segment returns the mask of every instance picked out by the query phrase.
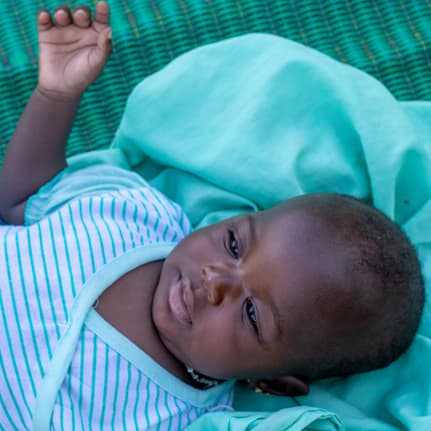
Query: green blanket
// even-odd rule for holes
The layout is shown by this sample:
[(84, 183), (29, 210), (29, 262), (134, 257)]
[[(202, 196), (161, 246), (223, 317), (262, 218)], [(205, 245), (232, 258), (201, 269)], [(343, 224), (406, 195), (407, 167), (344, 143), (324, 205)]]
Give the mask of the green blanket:
[[(428, 289), (431, 278), (431, 169), (431, 144), (431, 102), (399, 102), (377, 81), (363, 72), (337, 62), (311, 49), (275, 36), (252, 34), (197, 49), (178, 58), (161, 71), (149, 77), (136, 87), (129, 100), (112, 149), (75, 157), (70, 163), (76, 167), (105, 161), (135, 170), (184, 207), (195, 228), (244, 211), (270, 207), (282, 200), (303, 193), (327, 191), (341, 192), (367, 199), (401, 225), (418, 248)], [(373, 431), (406, 430), (431, 430), (431, 398), (429, 387), (431, 380), (431, 312), (428, 300), (422, 324), (412, 346), (402, 357), (387, 368), (347, 378), (335, 378), (313, 384), (308, 396), (295, 398), (266, 396), (238, 387), (235, 403), (240, 412), (217, 412), (203, 416), (189, 429), (274, 430), (366, 430)]]

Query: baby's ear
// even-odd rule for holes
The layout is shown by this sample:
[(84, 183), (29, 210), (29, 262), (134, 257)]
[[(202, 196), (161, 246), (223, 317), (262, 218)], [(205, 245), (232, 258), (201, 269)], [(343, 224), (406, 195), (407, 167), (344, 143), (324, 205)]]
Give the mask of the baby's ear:
[(309, 389), (308, 384), (303, 381), (299, 378), (292, 376), (284, 376), (274, 379), (263, 379), (252, 381), (250, 382), (250, 386), (256, 390), (275, 395), (294, 396), (299, 396), (308, 394)]

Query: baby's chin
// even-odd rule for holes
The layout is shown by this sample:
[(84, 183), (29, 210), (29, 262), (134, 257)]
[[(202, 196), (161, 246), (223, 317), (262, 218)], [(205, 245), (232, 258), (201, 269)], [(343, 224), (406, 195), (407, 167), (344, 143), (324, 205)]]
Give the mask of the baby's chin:
[(157, 281), (153, 294), (153, 308), (155, 303), (161, 295), (163, 291), (168, 289), (169, 287), (169, 282), (168, 284), (169, 276), (169, 263), (167, 263), (167, 259), (165, 259), (162, 263), (159, 279)]
[(151, 308), (152, 317), (153, 323), (157, 331), (160, 332), (159, 326), (165, 317), (166, 312), (164, 311), (162, 306), (163, 290), (163, 284), (160, 277), (157, 283), (153, 292)]

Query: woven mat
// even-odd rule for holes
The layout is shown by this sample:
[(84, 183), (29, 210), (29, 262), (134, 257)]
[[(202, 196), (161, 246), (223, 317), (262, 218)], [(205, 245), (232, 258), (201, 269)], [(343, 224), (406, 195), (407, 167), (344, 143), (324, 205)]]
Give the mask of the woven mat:
[[(111, 141), (120, 120), (126, 99), (134, 85), (147, 75), (159, 69), (173, 58), (194, 47), (249, 32), (270, 32), (295, 40), (317, 49), (341, 61), (359, 68), (375, 76), (400, 100), (431, 100), (431, 0), (200, 0), (109, 0), (112, 12), (112, 23), (114, 35), (114, 51), (104, 73), (85, 95), (67, 149), (68, 155), (106, 147)], [(36, 82), (37, 72), (37, 52), (35, 14), (42, 6), (51, 10), (61, 2), (50, 0), (0, 0), (0, 92), (1, 119), (0, 126), (0, 160), (22, 110)], [(71, 6), (82, 4), (81, 0), (68, 2)], [(92, 9), (95, 3), (90, 1)]]

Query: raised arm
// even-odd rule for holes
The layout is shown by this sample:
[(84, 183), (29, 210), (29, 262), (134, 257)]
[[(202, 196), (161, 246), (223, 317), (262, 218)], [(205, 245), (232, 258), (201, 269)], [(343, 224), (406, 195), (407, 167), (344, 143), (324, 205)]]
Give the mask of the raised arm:
[(67, 7), (56, 8), (53, 19), (45, 9), (37, 14), (37, 23), (39, 39), (39, 68), (38, 83), (21, 117), (7, 149), (0, 175), (0, 217), (7, 222), (13, 224), (23, 224), (25, 207), (29, 197), (66, 166), (65, 148), (82, 94), (101, 72), (109, 56), (111, 48), (111, 30), (109, 26), (109, 8), (106, 2), (98, 2), (93, 19), (88, 8), (80, 6), (72, 14)]

